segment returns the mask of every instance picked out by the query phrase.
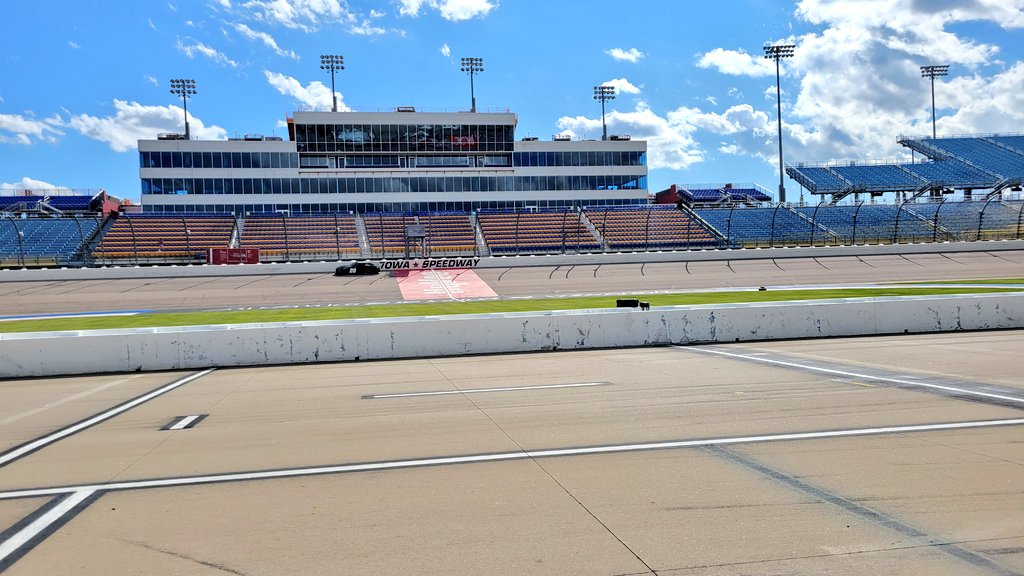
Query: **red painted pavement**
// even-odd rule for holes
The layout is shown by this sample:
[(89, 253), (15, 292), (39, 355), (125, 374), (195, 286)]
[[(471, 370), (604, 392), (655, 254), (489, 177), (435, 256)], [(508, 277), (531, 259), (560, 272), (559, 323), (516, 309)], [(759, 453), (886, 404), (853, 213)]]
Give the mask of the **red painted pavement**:
[(432, 269), (428, 270), (417, 270), (399, 271), (395, 273), (400, 289), (405, 300), (425, 300), (478, 298), (497, 297), (496, 293), (478, 276), (471, 269)]

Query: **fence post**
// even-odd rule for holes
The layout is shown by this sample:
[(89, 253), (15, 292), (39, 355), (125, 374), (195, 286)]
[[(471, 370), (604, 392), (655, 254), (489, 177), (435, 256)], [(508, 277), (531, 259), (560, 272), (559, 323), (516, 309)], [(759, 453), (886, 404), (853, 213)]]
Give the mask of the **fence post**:
[(1021, 210), (1019, 211), (1018, 218), (1017, 230), (1016, 239), (1021, 239), (1021, 231), (1022, 217), (1024, 217), (1024, 201), (1021, 205)]
[(908, 197), (903, 200), (898, 209), (895, 220), (893, 236), (893, 244), (899, 244), (899, 239), (898, 232), (899, 228), (900, 216), (904, 206), (908, 202), (910, 198)]
[(774, 247), (774, 242), (776, 221), (777, 211), (781, 208), (782, 204), (781, 202), (776, 205), (775, 211), (774, 209), (773, 213), (770, 236), (770, 242), (769, 247), (772, 248)]
[(995, 199), (995, 196), (990, 196), (984, 205), (979, 215), (979, 219), (976, 240), (981, 241), (982, 237), (983, 220), (985, 212), (993, 199)]
[(291, 262), (290, 251), (290, 244), (288, 234), (286, 216), (282, 211), (280, 214), (281, 218), (286, 251), (286, 261)]
[(732, 243), (731, 236), (731, 228), (733, 212), (735, 209), (735, 204), (732, 204), (730, 208), (729, 214), (727, 217), (727, 230), (726, 241), (727, 245)]
[(851, 245), (856, 246), (857, 228), (857, 224), (859, 213), (863, 205), (863, 201), (861, 201), (857, 204), (857, 208), (854, 213), (853, 218), (853, 235), (851, 239)]
[(23, 240), (23, 234), (19, 228), (18, 228), (16, 220), (11, 216), (6, 217), (11, 223), (14, 229), (19, 245), (19, 262), (22, 268), (26, 267), (25, 266), (25, 260)]
[(187, 263), (191, 264), (194, 258), (194, 254), (192, 252), (190, 237), (190, 231), (188, 227), (187, 223), (183, 214), (179, 214), (179, 218), (181, 219), (186, 240), (186, 244), (187, 254), (186, 259)]
[(82, 260), (84, 264), (85, 259), (84, 246), (85, 242), (84, 231), (77, 215), (72, 216), (76, 224), (79, 232), (80, 238), (79, 250), (82, 254)]
[(816, 215), (821, 206), (825, 202), (821, 201), (815, 208), (814, 212), (812, 214), (811, 223), (811, 227), (810, 246), (814, 248), (814, 238), (816, 230), (817, 224)]
[(334, 227), (336, 239), (336, 246), (337, 260), (341, 261), (340, 233), (340, 224), (338, 218), (338, 214), (333, 212), (334, 222), (335, 226)]
[(939, 226), (939, 213), (947, 198), (943, 197), (936, 209), (933, 221), (933, 243), (937, 243), (937, 237)]
[(135, 261), (135, 265), (139, 267), (139, 258), (138, 254), (136, 233), (134, 229), (134, 225), (131, 218), (126, 215), (125, 217), (129, 224), (130, 231), (132, 236), (133, 250)]
[(645, 226), (645, 252), (650, 252), (650, 220), (653, 209), (651, 206), (648, 206), (647, 216)]
[(516, 216), (515, 239), (515, 253), (518, 257), (519, 253), (519, 233), (521, 213), (518, 208), (514, 208)]

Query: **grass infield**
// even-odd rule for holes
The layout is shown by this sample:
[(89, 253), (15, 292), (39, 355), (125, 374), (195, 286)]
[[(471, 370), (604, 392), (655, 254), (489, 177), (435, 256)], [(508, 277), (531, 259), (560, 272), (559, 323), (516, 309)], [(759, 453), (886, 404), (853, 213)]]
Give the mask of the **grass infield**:
[[(616, 296), (460, 301), (433, 303), (408, 303), (404, 304), (216, 311), (151, 313), (128, 316), (103, 316), (23, 320), (0, 322), (0, 332), (29, 332), (231, 324), (444, 315), (507, 312), (521, 312), (610, 308), (615, 306)], [(765, 302), (896, 296), (916, 296), (1018, 292), (1022, 290), (1012, 288), (916, 287), (899, 287), (741, 291), (644, 295), (638, 298), (655, 306), (665, 306)], [(620, 297), (629, 298), (634, 296), (624, 292)]]

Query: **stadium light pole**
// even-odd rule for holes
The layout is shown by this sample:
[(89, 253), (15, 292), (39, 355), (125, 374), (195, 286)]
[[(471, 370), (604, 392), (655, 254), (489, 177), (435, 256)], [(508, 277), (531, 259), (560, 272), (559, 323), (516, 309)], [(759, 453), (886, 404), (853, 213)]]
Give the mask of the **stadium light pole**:
[(193, 95), (197, 94), (195, 79), (170, 79), (170, 93), (181, 96), (183, 104), (185, 127), (185, 139), (190, 141), (190, 133), (187, 109), (187, 100)]
[(468, 73), (471, 81), (471, 112), (476, 113), (476, 108), (474, 78), (475, 74), (484, 70), (483, 65), (483, 59), (478, 57), (463, 57), (461, 60), (461, 71)]
[(602, 125), (603, 129), (602, 136), (602, 140), (607, 140), (607, 129), (605, 119), (605, 101), (614, 100), (616, 96), (615, 86), (606, 85), (594, 86), (594, 94), (593, 99), (601, 101), (602, 113)]
[(930, 78), (931, 84), (932, 115), (933, 133), (933, 140), (937, 137), (936, 127), (935, 96), (935, 78), (940, 77), (948, 76), (949, 65), (927, 65), (921, 67), (922, 77)]
[(770, 46), (764, 46), (765, 58), (770, 60), (774, 60), (776, 65), (777, 97), (778, 137), (780, 178), (778, 201), (784, 204), (785, 200), (783, 149), (781, 102), (780, 61), (783, 59), (793, 57), (795, 50), (795, 45), (772, 45)]
[(337, 97), (335, 87), (335, 72), (340, 71), (345, 69), (344, 64), (344, 57), (341, 55), (321, 55), (321, 69), (329, 71), (331, 78), (332, 96), (333, 102), (332, 111), (337, 113)]

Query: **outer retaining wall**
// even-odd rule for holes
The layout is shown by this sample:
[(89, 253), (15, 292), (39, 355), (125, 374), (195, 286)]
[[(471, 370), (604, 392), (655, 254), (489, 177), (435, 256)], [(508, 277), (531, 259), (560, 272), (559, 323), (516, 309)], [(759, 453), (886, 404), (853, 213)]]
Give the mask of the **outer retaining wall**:
[[(818, 247), (727, 249), (712, 249), (685, 251), (621, 252), (569, 255), (530, 255), (481, 258), (478, 268), (487, 268), (605, 265), (624, 264), (758, 260), (923, 254), (1024, 251), (1024, 240), (1001, 240), (994, 241)], [(0, 270), (0, 282), (101, 280), (127, 278), (203, 277), (289, 274), (332, 273), (339, 263), (335, 261), (323, 262), (310, 262), (226, 265), (134, 266), (87, 268)], [(364, 260), (380, 261), (379, 257)]]
[(648, 311), (612, 309), (538, 313), (521, 313), (166, 328), (11, 334), (0, 334), (0, 377), (10, 377), (277, 364), (452, 356), (457, 355), (701, 343), (974, 330), (1024, 327), (1024, 293), (953, 296), (876, 298), (703, 306), (656, 307)]

